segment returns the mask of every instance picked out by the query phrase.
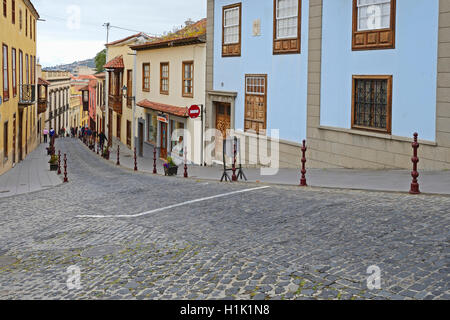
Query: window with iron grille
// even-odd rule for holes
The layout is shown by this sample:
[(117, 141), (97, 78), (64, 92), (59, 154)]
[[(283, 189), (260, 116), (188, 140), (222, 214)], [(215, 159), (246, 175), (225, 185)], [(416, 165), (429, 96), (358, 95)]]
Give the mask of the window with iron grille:
[(363, 129), (391, 133), (391, 117), (392, 95), (392, 76), (353, 76), (353, 98), (352, 127), (358, 129)]

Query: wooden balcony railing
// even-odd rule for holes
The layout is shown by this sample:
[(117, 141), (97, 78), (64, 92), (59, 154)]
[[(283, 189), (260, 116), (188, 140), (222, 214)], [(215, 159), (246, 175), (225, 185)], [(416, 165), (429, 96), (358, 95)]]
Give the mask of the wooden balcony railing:
[(36, 102), (36, 89), (35, 85), (31, 85), (28, 84), (24, 85), (19, 85), (19, 105), (30, 105)]
[(109, 107), (115, 112), (119, 114), (122, 114), (122, 105), (123, 99), (121, 95), (109, 95)]
[(45, 98), (38, 98), (38, 114), (45, 113), (47, 109), (47, 99)]

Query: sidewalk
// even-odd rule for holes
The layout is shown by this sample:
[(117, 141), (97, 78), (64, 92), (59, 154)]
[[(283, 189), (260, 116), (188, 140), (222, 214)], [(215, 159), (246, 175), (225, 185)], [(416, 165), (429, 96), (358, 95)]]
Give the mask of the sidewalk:
[[(307, 181), (308, 185), (313, 187), (336, 188), (375, 191), (409, 192), (412, 179), (410, 170), (363, 170), (341, 169), (308, 169), (307, 174)], [(450, 195), (450, 171), (420, 171), (419, 165), (419, 180), (421, 193)], [(299, 185), (301, 176), (300, 169), (280, 169), (276, 175), (264, 176), (261, 175), (260, 169), (251, 168), (243, 170), (249, 182), (254, 182), (285, 185)], [(190, 178), (194, 178), (220, 181), (223, 171), (223, 167), (217, 166), (208, 167), (194, 166), (188, 165), (188, 173)], [(120, 143), (120, 162), (121, 166), (132, 169), (134, 168), (134, 154), (128, 147)], [(153, 158), (138, 158), (138, 170), (142, 172), (153, 173)], [(115, 141), (110, 157), (111, 162), (116, 163), (117, 159), (117, 141)], [(157, 168), (158, 174), (164, 174), (163, 163), (159, 158), (157, 161)], [(182, 165), (178, 170), (178, 175), (183, 176), (184, 170)], [(229, 172), (230, 178), (232, 173)]]
[(37, 148), (26, 157), (23, 161), (19, 163), (13, 168), (4, 174), (0, 176), (0, 198), (38, 191), (56, 186), (62, 183), (62, 179), (57, 176), (56, 172), (50, 172), (48, 163), (49, 157), (46, 150), (47, 144), (40, 144)]

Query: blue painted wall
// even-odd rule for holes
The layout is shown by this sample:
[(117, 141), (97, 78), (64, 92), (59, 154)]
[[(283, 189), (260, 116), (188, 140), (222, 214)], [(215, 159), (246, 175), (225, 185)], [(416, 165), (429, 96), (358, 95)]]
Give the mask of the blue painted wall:
[[(299, 142), (306, 137), (307, 72), (308, 50), (308, 38), (309, 0), (302, 0), (301, 35), (301, 54), (295, 54), (273, 55), (273, 0), (242, 0), (242, 42), (241, 57), (230, 57), (222, 58), (221, 48), (222, 38), (222, 6), (240, 2), (241, 1), (217, 0), (215, 4), (214, 49), (214, 90), (237, 92), (235, 120), (236, 129), (243, 129), (244, 125), (245, 95), (245, 74), (267, 74), (268, 79), (267, 112), (267, 127), (269, 136), (271, 129), (280, 129), (280, 139)], [(256, 37), (252, 35), (253, 20), (261, 19), (261, 35)]]
[(351, 128), (351, 111), (352, 75), (377, 75), (384, 74), (393, 75), (392, 126), (392, 135), (411, 137), (414, 130), (419, 132), (421, 139), (435, 141), (436, 109), (438, 22), (439, 0), (397, 0), (396, 27), (396, 49), (385, 50), (351, 51), (352, 31), (352, 0), (323, 0), (323, 23), (321, 97), (321, 125), (347, 128)]

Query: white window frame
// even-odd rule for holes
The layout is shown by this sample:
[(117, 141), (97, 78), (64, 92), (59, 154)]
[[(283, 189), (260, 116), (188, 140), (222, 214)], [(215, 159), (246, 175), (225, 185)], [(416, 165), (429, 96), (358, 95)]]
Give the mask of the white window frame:
[[(239, 38), (239, 34), (238, 32), (238, 37), (236, 41), (234, 42), (227, 42), (227, 35), (226, 31), (229, 29), (231, 29), (234, 27), (238, 27), (239, 30), (240, 26), (240, 21), (239, 16), (240, 18), (240, 12), (241, 8), (240, 6), (236, 6), (236, 7), (225, 9), (223, 15), (224, 13), (224, 24), (223, 28), (224, 36), (224, 44), (226, 45), (233, 44), (237, 44), (240, 42)], [(226, 12), (237, 11), (237, 16), (238, 20), (237, 24), (226, 25), (227, 21), (226, 16)]]
[[(391, 10), (392, 0), (364, 0), (367, 1), (371, 1), (375, 3), (367, 4), (361, 4), (361, 0), (357, 0), (357, 30), (358, 32), (363, 31), (369, 31), (385, 29), (389, 29), (391, 26)], [(368, 26), (361, 28), (361, 20), (360, 16), (361, 10), (362, 8), (369, 7), (373, 6), (376, 7), (384, 5), (385, 4), (389, 4), (389, 8), (388, 12), (389, 12), (388, 20), (389, 24), (387, 26), (383, 26), (381, 25), (382, 21), (382, 12), (381, 12), (379, 17), (380, 21), (380, 27), (377, 27), (371, 28)], [(367, 18), (364, 19), (367, 20)]]
[[(246, 94), (251, 95), (265, 95), (266, 91), (266, 81), (265, 77), (259, 76), (247, 76), (246, 79), (246, 86), (245, 91), (246, 89)], [(249, 86), (257, 87), (259, 88), (263, 88), (262, 92), (256, 92), (250, 91), (248, 90)], [(258, 81), (256, 80), (263, 81), (258, 84), (256, 84), (256, 82), (253, 84), (249, 85), (249, 81), (251, 80)]]
[[(298, 37), (298, 24), (299, 18), (298, 20), (299, 4), (297, 0), (297, 8), (295, 12), (295, 15), (290, 15), (282, 17), (279, 16), (279, 12), (278, 8), (280, 0), (276, 0), (276, 15), (275, 19), (276, 27), (276, 40), (287, 39), (293, 39)], [(280, 29), (278, 23), (279, 21), (293, 19), (291, 18), (296, 18), (296, 23), (297, 25), (295, 29), (295, 35), (279, 36), (279, 31)]]

